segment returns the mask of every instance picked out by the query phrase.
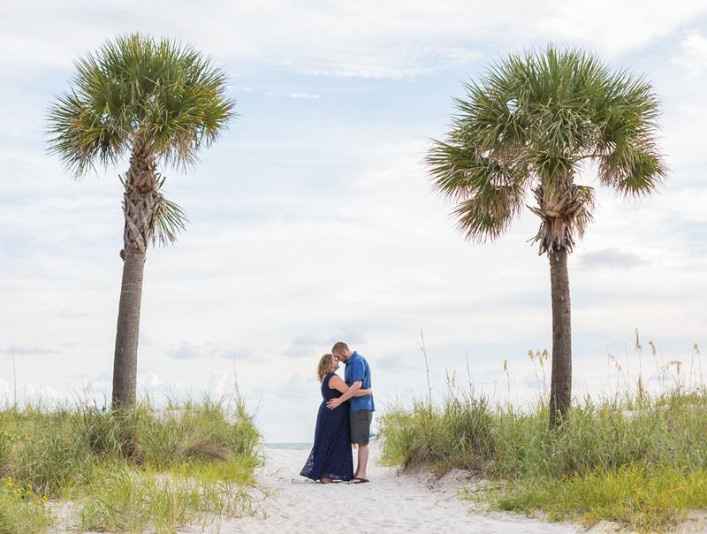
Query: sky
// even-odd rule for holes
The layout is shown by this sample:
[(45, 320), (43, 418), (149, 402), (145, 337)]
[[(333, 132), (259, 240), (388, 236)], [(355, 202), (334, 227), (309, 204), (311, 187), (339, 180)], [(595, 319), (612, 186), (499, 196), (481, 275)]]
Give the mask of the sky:
[[(118, 165), (76, 180), (46, 148), (46, 114), (54, 99), (69, 89), (76, 60), (116, 36), (137, 31), (186, 43), (204, 52), (227, 73), (238, 117), (188, 172), (165, 168), (167, 196), (182, 205), (191, 222), (174, 246), (150, 250), (145, 272), (138, 372), (140, 394), (155, 400), (234, 396), (236, 381), (266, 441), (310, 442), (320, 397), (315, 372), (318, 358), (340, 338), (369, 358), (379, 413), (426, 397), (427, 385), (421, 333), (429, 362), (433, 398), (442, 401), (451, 381), (502, 402), (526, 403), (540, 395), (548, 377), (527, 352), (551, 348), (549, 264), (529, 242), (539, 224), (534, 215), (524, 212), (508, 233), (492, 244), (466, 242), (451, 214), (453, 205), (434, 191), (423, 160), (433, 138), (442, 138), (450, 126), (454, 97), (464, 96), (464, 82), (480, 79), (489, 66), (509, 54), (554, 45), (585, 48), (614, 67), (651, 80), (662, 105), (660, 143), (670, 171), (655, 196), (627, 200), (600, 189), (594, 222), (570, 259), (573, 317), (575, 394), (613, 394), (641, 374), (657, 387), (676, 380), (695, 380), (707, 347), (707, 154), (703, 132), (707, 117), (707, 1), (624, 1), (337, 1), (67, 1), (5, 0), (0, 7), (0, 268), (0, 399), (13, 400), (16, 383), (18, 401), (75, 402), (109, 399), (121, 270), (122, 212)], [(672, 361), (684, 361), (682, 378), (657, 371)], [(597, 185), (590, 167), (580, 181)], [(638, 328), (642, 350), (634, 348)]]

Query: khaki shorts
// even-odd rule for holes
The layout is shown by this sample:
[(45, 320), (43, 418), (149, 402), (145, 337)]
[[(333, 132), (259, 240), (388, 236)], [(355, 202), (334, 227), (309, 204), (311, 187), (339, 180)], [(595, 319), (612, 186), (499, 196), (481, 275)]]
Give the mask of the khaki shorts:
[(366, 445), (369, 443), (371, 423), (372, 423), (373, 412), (364, 410), (355, 411), (350, 413), (350, 421), (351, 441), (353, 444)]

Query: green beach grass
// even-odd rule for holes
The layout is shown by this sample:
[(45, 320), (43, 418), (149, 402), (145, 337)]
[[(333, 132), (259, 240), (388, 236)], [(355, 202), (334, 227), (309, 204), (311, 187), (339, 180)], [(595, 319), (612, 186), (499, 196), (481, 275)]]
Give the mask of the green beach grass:
[(46, 507), (46, 498), (38, 495), (27, 485), (22, 485), (9, 477), (5, 477), (0, 483), (0, 534), (32, 533), (45, 531), (52, 524), (52, 518)]
[(223, 517), (235, 517), (252, 512), (247, 490), (254, 482), (254, 471), (259, 463), (260, 436), (241, 401), (232, 405), (207, 400), (197, 403), (170, 404), (160, 411), (146, 402), (129, 414), (121, 416), (86, 405), (50, 409), (39, 406), (0, 409), (0, 534), (31, 534), (45, 532), (54, 522), (68, 518), (55, 518), (50, 505), (69, 500), (72, 509), (71, 526), (81, 529), (141, 532), (147, 529), (159, 532), (173, 532), (180, 526), (198, 522), (205, 523)]
[(488, 490), (472, 494), (498, 509), (533, 515), (539, 513), (552, 520), (575, 520), (590, 526), (602, 520), (616, 521), (643, 532), (666, 530), (683, 520), (690, 510), (707, 509), (707, 391), (703, 387), (688, 394), (678, 391), (651, 398), (640, 388), (638, 395), (595, 402), (588, 398), (573, 407), (570, 417), (559, 430), (549, 430), (547, 404), (541, 403), (528, 412), (509, 407), (491, 407), (486, 399), (468, 395), (451, 394), (442, 407), (417, 402), (411, 409), (392, 410), (382, 417), (383, 458), (386, 463), (406, 468), (425, 467), (443, 473), (451, 469), (463, 469), (495, 482)]

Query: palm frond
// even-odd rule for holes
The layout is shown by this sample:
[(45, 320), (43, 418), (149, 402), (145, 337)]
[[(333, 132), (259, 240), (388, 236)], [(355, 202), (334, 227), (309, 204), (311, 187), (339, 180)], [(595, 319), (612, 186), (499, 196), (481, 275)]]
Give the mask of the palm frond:
[(657, 129), (657, 119), (659, 115), (659, 103), (648, 83), (638, 79), (632, 79), (622, 73), (617, 79), (611, 81), (610, 88), (601, 113), (603, 121), (597, 146), (599, 165), (599, 178), (603, 184), (614, 188), (623, 195), (635, 196), (652, 193), (666, 175), (666, 169), (656, 145)]
[(85, 106), (78, 93), (72, 93), (59, 98), (49, 112), (49, 140), (50, 152), (58, 154), (70, 170), (79, 176), (94, 168), (97, 162), (106, 166), (114, 163), (124, 150), (127, 137), (126, 132), (115, 125), (106, 114), (94, 108)]
[(173, 202), (168, 200), (160, 194), (159, 199), (154, 209), (152, 221), (151, 235), (153, 244), (159, 244), (165, 246), (175, 242), (179, 233), (186, 229), (186, 225), (188, 220), (184, 212), (180, 206)]
[(234, 102), (226, 96), (226, 75), (207, 58), (192, 48), (167, 39), (156, 40), (137, 33), (107, 42), (100, 50), (78, 61), (72, 89), (65, 95), (59, 97), (50, 109), (48, 120), (49, 147), (51, 151), (59, 154), (70, 169), (80, 176), (97, 164), (108, 165), (127, 152), (137, 143), (147, 146), (156, 158), (178, 166), (187, 166), (194, 162), (200, 148), (211, 144), (233, 116)]
[(524, 174), (513, 167), (506, 166), (491, 158), (480, 154), (459, 144), (435, 141), (426, 159), (437, 189), (458, 202), (455, 212), (458, 218), (460, 226), (465, 232), (468, 238), (476, 240), (494, 239), (504, 232), (522, 207), (524, 192)]
[(507, 230), (515, 217), (519, 212), (523, 204), (521, 193), (511, 187), (489, 187), (468, 199), (460, 201), (454, 211), (460, 228), (468, 238), (477, 241), (494, 240)]

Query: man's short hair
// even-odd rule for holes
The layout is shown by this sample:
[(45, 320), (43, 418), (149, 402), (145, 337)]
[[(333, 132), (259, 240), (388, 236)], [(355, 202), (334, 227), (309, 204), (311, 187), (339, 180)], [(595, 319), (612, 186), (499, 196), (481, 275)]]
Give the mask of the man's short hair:
[(349, 352), (350, 350), (347, 344), (343, 342), (339, 341), (333, 345), (331, 352), (334, 353), (341, 354), (339, 353)]

